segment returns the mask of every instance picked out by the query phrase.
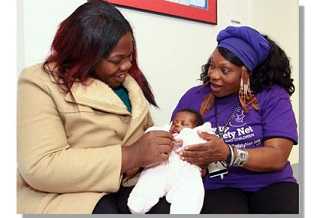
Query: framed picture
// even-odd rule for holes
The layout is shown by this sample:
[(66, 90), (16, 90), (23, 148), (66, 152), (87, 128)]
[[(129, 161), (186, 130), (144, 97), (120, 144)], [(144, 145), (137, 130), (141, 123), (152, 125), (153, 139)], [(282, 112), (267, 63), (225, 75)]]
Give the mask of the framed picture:
[(107, 0), (115, 5), (147, 11), (155, 13), (170, 15), (171, 16), (203, 22), (211, 24), (217, 24), (217, 0)]

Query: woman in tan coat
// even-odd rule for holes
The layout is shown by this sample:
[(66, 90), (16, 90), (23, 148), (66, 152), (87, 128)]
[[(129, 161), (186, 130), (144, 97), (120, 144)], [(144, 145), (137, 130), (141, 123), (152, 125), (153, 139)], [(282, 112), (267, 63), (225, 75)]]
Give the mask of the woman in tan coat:
[[(18, 166), (17, 209), (19, 213), (118, 213), (127, 211), (120, 209), (122, 205), (126, 205), (126, 195), (130, 190), (126, 187), (135, 184), (135, 176), (140, 168), (150, 165), (156, 165), (167, 159), (174, 143), (172, 136), (168, 132), (155, 131), (144, 134), (144, 130), (152, 125), (149, 110), (149, 103), (157, 106), (146, 79), (137, 66), (135, 42), (132, 30), (128, 22), (115, 7), (103, 1), (89, 1), (78, 8), (66, 19), (61, 23), (52, 44), (51, 53), (44, 63), (27, 68), (21, 74), (18, 85)], [(158, 213), (167, 213), (159, 204), (153, 212)]]

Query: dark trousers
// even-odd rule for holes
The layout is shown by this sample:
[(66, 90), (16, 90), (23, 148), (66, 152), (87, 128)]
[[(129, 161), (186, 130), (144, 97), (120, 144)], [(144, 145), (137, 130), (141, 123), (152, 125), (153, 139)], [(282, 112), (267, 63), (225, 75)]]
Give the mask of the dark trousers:
[[(127, 206), (127, 201), (130, 193), (133, 188), (134, 187), (121, 187), (119, 191), (118, 192), (103, 196), (98, 202), (95, 207), (93, 211), (93, 214), (130, 214), (129, 208)], [(165, 197), (164, 197), (159, 200), (159, 202), (147, 213), (150, 214), (169, 214), (170, 206), (170, 204), (166, 201)]]
[[(256, 192), (246, 192), (233, 188), (225, 188), (206, 191), (203, 207), (201, 213), (204, 214), (246, 214), (250, 213), (257, 214), (292, 214), (299, 213), (299, 197), (298, 184), (289, 182), (284, 182), (280, 183), (275, 183)], [(93, 211), (93, 214), (128, 214), (130, 212), (127, 206), (127, 200), (133, 187), (121, 187), (119, 192), (110, 194), (102, 197), (98, 202)], [(170, 209), (170, 205), (166, 200), (164, 196), (148, 213), (151, 214), (168, 214)]]
[(214, 190), (210, 190), (206, 192), (205, 197), (203, 208), (201, 213), (224, 214), (234, 213), (237, 214), (245, 214), (249, 213), (258, 214), (292, 214), (299, 213), (299, 195), (298, 184), (290, 182), (283, 182), (281, 183), (276, 183), (262, 189), (256, 192), (245, 192), (238, 189), (230, 188), (225, 188)]

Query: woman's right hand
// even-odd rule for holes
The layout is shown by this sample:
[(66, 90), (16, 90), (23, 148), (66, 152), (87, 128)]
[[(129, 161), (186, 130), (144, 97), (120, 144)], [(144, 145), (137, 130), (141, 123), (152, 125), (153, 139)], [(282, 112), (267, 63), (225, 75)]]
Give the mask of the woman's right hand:
[(150, 131), (146, 133), (131, 146), (137, 146), (137, 156), (134, 158), (138, 158), (141, 166), (146, 167), (156, 165), (168, 159), (169, 155), (172, 150), (174, 146), (174, 139), (172, 135), (169, 132), (157, 130), (155, 131)]
[(135, 142), (131, 145), (122, 147), (122, 171), (124, 172), (132, 168), (139, 167), (148, 167), (156, 165), (168, 159), (169, 155), (173, 148), (176, 142), (175, 142), (173, 137), (171, 133), (166, 131), (156, 130), (154, 131), (150, 131), (146, 133)]
[(230, 151), (228, 147), (221, 137), (220, 138), (214, 134), (210, 134), (206, 132), (198, 132), (199, 136), (206, 141), (206, 143), (202, 143), (190, 145), (185, 146), (183, 150), (179, 153), (182, 159), (192, 164), (198, 165), (202, 168), (206, 168), (211, 162), (227, 160), (226, 159)]

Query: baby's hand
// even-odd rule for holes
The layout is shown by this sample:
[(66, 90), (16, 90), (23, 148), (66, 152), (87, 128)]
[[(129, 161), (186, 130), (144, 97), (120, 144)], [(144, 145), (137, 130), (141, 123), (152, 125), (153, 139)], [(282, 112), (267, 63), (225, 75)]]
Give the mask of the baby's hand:
[(182, 139), (175, 139), (174, 143), (174, 147), (173, 150), (176, 150), (174, 151), (178, 153), (179, 150), (181, 150), (183, 143)]

